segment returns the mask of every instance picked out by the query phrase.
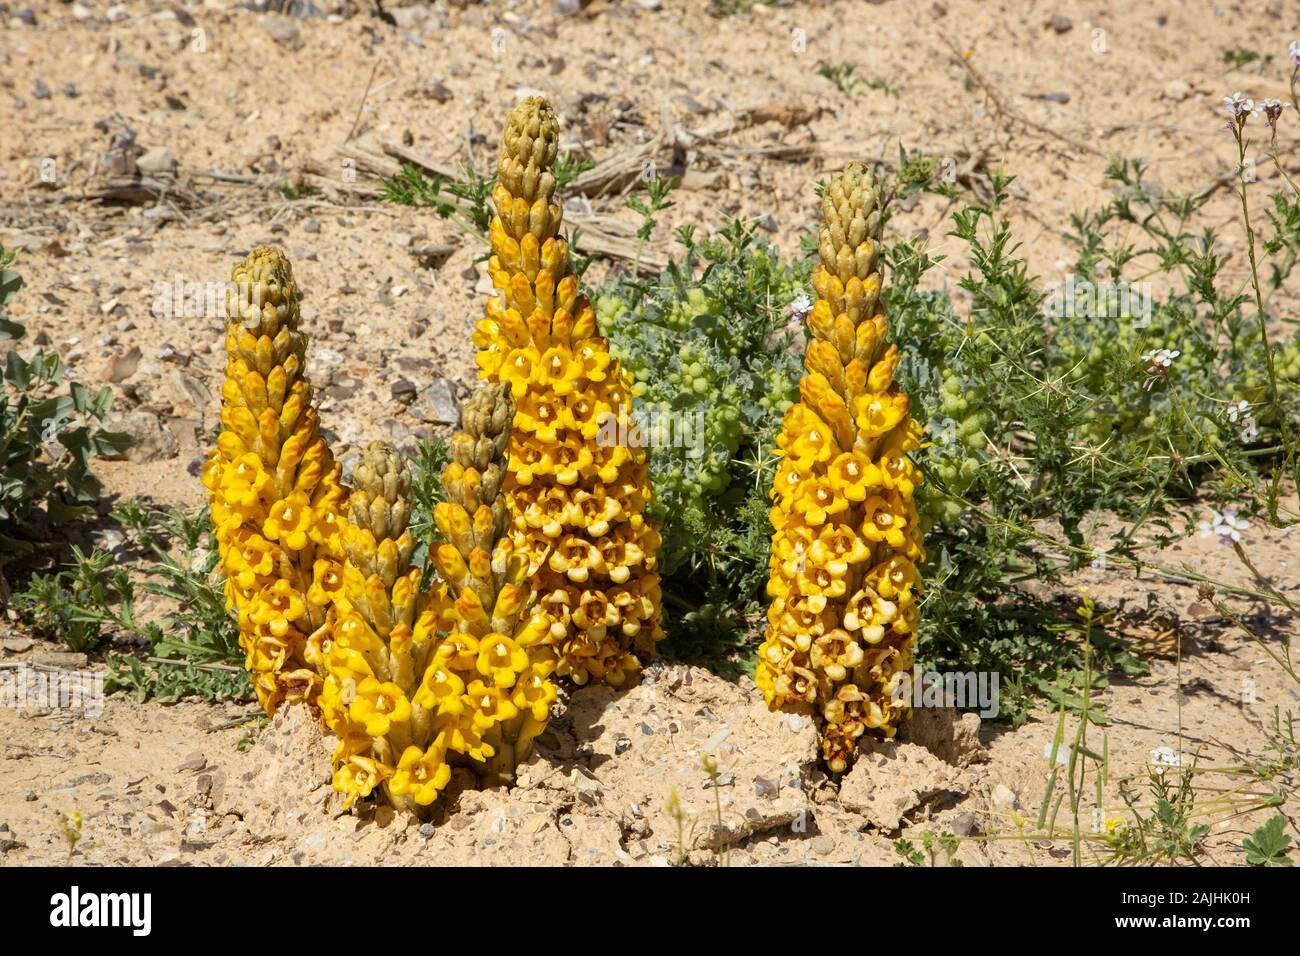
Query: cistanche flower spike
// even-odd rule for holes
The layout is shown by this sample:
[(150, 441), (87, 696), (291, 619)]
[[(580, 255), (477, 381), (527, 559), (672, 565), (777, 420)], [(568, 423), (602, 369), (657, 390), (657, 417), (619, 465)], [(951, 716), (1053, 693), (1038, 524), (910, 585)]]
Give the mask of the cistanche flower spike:
[(554, 173), (559, 137), (558, 118), (543, 99), (527, 98), (511, 111), (503, 137), (493, 198), (497, 213), (490, 225), (492, 253), (488, 267), (496, 291), (473, 335), (482, 378), (507, 385), (518, 407), (511, 438), (505, 492), (515, 549), (528, 557), (529, 580), (547, 616), (549, 635), (559, 654), (556, 673), (582, 685), (593, 678), (617, 686), (637, 669), (660, 637), (659, 530), (644, 513), (651, 497), (645, 448), (597, 441), (602, 424), (614, 417), (631, 418), (633, 395), (631, 378), (610, 355), (608, 342), (598, 334), (595, 314), (570, 267)]
[(319, 431), (311, 386), (305, 375), (307, 336), (301, 331), (298, 294), (289, 260), (277, 249), (260, 246), (235, 268), (227, 300), (226, 373), (222, 389), (221, 434), (202, 472), (226, 580), (227, 601), (237, 611), (240, 640), (258, 699), (269, 714), (283, 701), (313, 700), (320, 685), (318, 673), (308, 660), (308, 642), (324, 623), (339, 570), (339, 512), (343, 494), (332, 453)]
[(439, 535), (431, 554), (440, 579), (425, 595), (419, 595), (420, 571), (410, 565), (415, 543), (408, 529), (411, 478), (404, 459), (381, 441), (372, 444), (354, 470), (342, 543), (346, 558), (327, 626), (311, 652), (327, 671), (319, 705), (326, 725), (339, 741), (334, 757), (334, 788), (346, 795), (348, 805), (379, 790), (393, 806), (422, 816), (451, 782), (455, 767), (465, 768), (487, 785), (509, 784), (547, 722), (556, 691), (549, 678), (556, 664), (545, 618), (533, 612), (525, 557), (513, 554), (507, 534), (509, 521), (502, 489), (513, 407), (509, 386), (481, 386), (462, 408), (462, 430), (450, 442), (451, 459), (442, 476), (447, 500), (437, 505), (433, 516)]
[(811, 277), (817, 298), (808, 314), (809, 340), (798, 402), (787, 411), (777, 442), (778, 468), (773, 489), (768, 625), (755, 678), (770, 706), (810, 714), (820, 727), (824, 760), (831, 773), (845, 772), (852, 761), (860, 738), (869, 730), (891, 738), (909, 710), (898, 691), (903, 675), (911, 666), (917, 637), (919, 582), (917, 564), (924, 556), (913, 494), (922, 477), (908, 456), (920, 446), (921, 429), (910, 416), (908, 399), (893, 381), (900, 351), (889, 343), (881, 296), (880, 245), (884, 222), (883, 196), (870, 171), (855, 162), (833, 177), (825, 189), (818, 247), (821, 261)]

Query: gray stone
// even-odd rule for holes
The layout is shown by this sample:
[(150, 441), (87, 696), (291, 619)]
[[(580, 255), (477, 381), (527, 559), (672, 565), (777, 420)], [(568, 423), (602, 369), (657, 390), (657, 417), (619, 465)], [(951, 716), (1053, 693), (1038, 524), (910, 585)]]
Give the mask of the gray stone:
[(198, 772), (206, 768), (207, 764), (206, 758), (204, 754), (195, 750), (189, 754), (176, 768), (176, 772), (185, 772), (183, 771)]
[(421, 420), (434, 424), (457, 424), (459, 420), (459, 411), (454, 395), (451, 383), (445, 379), (439, 379), (425, 391), (418, 407), (417, 412)]
[(302, 44), (299, 26), (291, 20), (269, 16), (261, 21), (262, 27), (276, 42), (296, 49)]
[(429, 17), (429, 10), (424, 5), (411, 5), (413, 6), (401, 7), (388, 11), (398, 28), (409, 31), (415, 28)]
[(122, 455), (116, 456), (118, 460), (124, 459), (136, 462), (149, 462), (165, 460), (175, 457), (179, 452), (179, 444), (176, 438), (159, 420), (157, 416), (141, 409), (125, 413), (111, 413), (105, 421), (105, 427), (111, 431), (125, 432), (131, 437), (133, 444)]
[(427, 94), (439, 103), (446, 103), (450, 101), (454, 98), (454, 92), (440, 79), (435, 77), (431, 79), (426, 89)]
[(154, 146), (147, 151), (136, 160), (137, 168), (143, 173), (155, 175), (173, 175), (177, 166), (177, 159), (169, 148), (161, 146)]

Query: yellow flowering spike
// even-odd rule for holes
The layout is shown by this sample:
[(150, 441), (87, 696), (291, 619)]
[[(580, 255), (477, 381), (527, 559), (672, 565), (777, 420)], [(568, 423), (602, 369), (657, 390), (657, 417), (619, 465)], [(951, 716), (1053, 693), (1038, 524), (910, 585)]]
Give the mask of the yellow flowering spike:
[(549, 621), (531, 611), (532, 591), (525, 580), (527, 559), (513, 552), (505, 492), (506, 463), (515, 406), (510, 385), (482, 385), (462, 408), (462, 431), (449, 443), (452, 459), (442, 475), (448, 501), (439, 506), (435, 521), (445, 541), (434, 548), (434, 562), (446, 584), (449, 606), (448, 635), (438, 647), (415, 701), (417, 709), (429, 711), (445, 748), (466, 758), (471, 768), (488, 784), (512, 782), (517, 765), (529, 755), (534, 738), (545, 726), (557, 691), (549, 678), (555, 667), (555, 652), (547, 640)]
[(425, 670), (436, 649), (438, 620), (445, 612), (443, 592), (439, 589), (420, 595), (420, 569), (410, 566), (415, 543), (407, 527), (410, 515), (411, 478), (404, 459), (384, 442), (371, 442), (352, 472), (353, 489), (347, 499), (340, 539), (344, 565), (329, 582), (333, 595), (327, 625), (309, 645), (309, 656), (323, 672), (322, 718), (341, 743), (335, 757), (334, 784), (351, 799), (366, 795), (378, 785), (393, 806), (414, 811), (430, 804), (450, 777), (450, 769), (441, 764), (445, 750), (421, 701)]
[(809, 713), (820, 727), (824, 760), (831, 772), (842, 773), (851, 764), (860, 737), (869, 729), (891, 738), (908, 712), (907, 702), (894, 699), (903, 673), (911, 667), (917, 634), (919, 582), (916, 565), (924, 556), (913, 496), (922, 476), (906, 455), (919, 447), (920, 430), (909, 416), (907, 398), (894, 382), (899, 350), (886, 342), (879, 263), (883, 218), (881, 192), (869, 171), (855, 162), (833, 177), (824, 193), (818, 264), (811, 279), (818, 298), (809, 314), (809, 341), (798, 403), (787, 412), (776, 446), (781, 461), (772, 490), (772, 551), (768, 592), (771, 598), (765, 642), (760, 646), (756, 680), (770, 706)]
[[(602, 423), (613, 415), (624, 421), (631, 417), (632, 383), (597, 332), (594, 312), (571, 271), (553, 170), (559, 135), (558, 120), (545, 100), (528, 97), (511, 111), (503, 137), (493, 198), (497, 212), (491, 224), (489, 272), (497, 290), (474, 334), (482, 378), (507, 386), (518, 407), (509, 444), (509, 473), (504, 483), (512, 549), (527, 558), (530, 583), (548, 617), (548, 638), (557, 649), (556, 673), (582, 685), (593, 678), (615, 685), (622, 683), (662, 635), (657, 559), (660, 532), (643, 514), (650, 497), (646, 450), (598, 442)], [(600, 593), (613, 612), (599, 626), (583, 627), (572, 615), (580, 594)], [(835, 426), (851, 427), (852, 408), (837, 406)]]
[(275, 248), (259, 247), (234, 269), (227, 300), (226, 373), (222, 388), (222, 433), (202, 472), (226, 580), (227, 603), (237, 612), (241, 644), (259, 701), (269, 714), (282, 702), (316, 697), (320, 678), (310, 665), (308, 643), (323, 625), (338, 582), (338, 515), (342, 498), (338, 468), (319, 429), (310, 385), (305, 376), (306, 335), (301, 331), (298, 295), (289, 260)]

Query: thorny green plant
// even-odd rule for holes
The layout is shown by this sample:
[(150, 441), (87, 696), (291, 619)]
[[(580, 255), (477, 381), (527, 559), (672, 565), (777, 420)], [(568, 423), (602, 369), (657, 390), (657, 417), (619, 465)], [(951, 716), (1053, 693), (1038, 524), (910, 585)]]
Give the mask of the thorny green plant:
[(665, 599), (674, 610), (668, 618), (673, 652), (723, 670), (742, 670), (749, 648), (749, 620), (760, 614), (769, 551), (768, 494), (777, 461), (771, 451), (781, 415), (794, 398), (801, 367), (790, 318), (808, 278), (807, 264), (783, 264), (774, 248), (756, 234), (754, 224), (732, 221), (716, 238), (697, 240), (692, 229), (680, 229), (676, 237), (682, 252), (654, 282), (623, 275), (596, 291), (593, 298), (601, 331), (610, 339), (612, 353), (632, 375), (641, 393), (637, 404), (650, 423), (671, 421), (676, 429), (673, 442), (657, 442), (651, 445), (651, 478), (665, 538), (658, 557), (666, 576)]
[[(404, 161), (399, 172), (383, 182), (380, 188), (380, 201), (401, 205), (432, 208), (437, 215), (486, 241), (492, 214), (490, 203), (496, 175), (481, 175), (468, 163), (464, 164), (462, 178), (458, 179), (428, 173), (420, 166)], [(589, 159), (566, 152), (558, 155), (554, 169), (558, 187), (561, 191), (578, 176), (593, 166)]]
[(402, 205), (432, 208), (438, 216), (481, 238), (485, 243), (492, 215), (490, 205), (491, 192), (496, 176), (482, 176), (468, 162), (464, 167), (462, 180), (427, 173), (419, 166), (404, 162), (399, 173), (383, 182), (380, 189), (380, 201)]
[[(908, 343), (900, 375), (933, 442), (919, 459), (927, 478), (921, 505), (931, 526), (921, 659), (939, 667), (999, 671), (1007, 678), (1004, 717), (1023, 721), (1028, 699), (1083, 666), (1076, 647), (1062, 648), (1049, 625), (1061, 611), (1018, 590), (1024, 580), (1052, 581), (1090, 562), (1196, 581), (1197, 572), (1148, 561), (1144, 555), (1197, 531), (1195, 518), (1176, 519), (1171, 512), (1203, 491), (1229, 502), (1260, 486), (1260, 476), (1280, 459), (1284, 417), (1296, 409), (1285, 396), (1280, 414), (1262, 392), (1263, 351), (1243, 310), (1248, 297), (1218, 291), (1221, 256), (1191, 222), (1203, 198), (1166, 196), (1146, 183), (1141, 163), (1116, 162), (1109, 170), (1119, 189), (1109, 207), (1073, 220), (1078, 259), (1069, 282), (1050, 292), (1029, 275), (1004, 212), (1011, 180), (994, 172), (990, 202), (968, 202), (953, 213), (953, 234), (969, 245), (974, 268), (953, 287), (925, 288), (943, 262), (912, 239), (894, 243), (887, 296), (895, 337)], [(595, 296), (600, 326), (643, 389), (646, 409), (681, 413), (707, 408), (705, 451), (652, 448), (652, 469), (665, 523), (666, 600), (678, 610), (671, 638), (712, 645), (714, 661), (744, 659), (749, 627), (762, 609), (773, 436), (800, 373), (791, 325), (797, 322), (806, 273), (769, 255), (743, 224), (731, 224), (718, 239), (699, 243), (690, 229), (678, 233), (687, 254), (653, 284), (622, 278)], [(901, 154), (892, 200), (923, 190), (961, 199), (935, 159)], [(1140, 672), (1142, 664), (1099, 628), (1096, 669)], [(1184, 284), (1160, 301), (1129, 294), (1131, 285), (1163, 273)], [(1279, 351), (1282, 375), (1300, 380), (1300, 345), (1294, 339)], [(1108, 509), (1126, 523), (1108, 541), (1098, 540), (1099, 516)], [(1146, 246), (1110, 240), (1122, 224), (1140, 232)], [(1164, 358), (1186, 356), (1173, 375)], [(1216, 337), (1226, 335), (1229, 347), (1220, 358)]]
[(433, 516), (436, 505), (445, 500), (445, 491), (442, 484), (442, 474), (450, 459), (447, 441), (439, 435), (419, 442), (411, 465), (412, 483), (412, 504), (409, 529), (417, 544), (412, 558), (413, 564), (422, 568), (424, 585), (428, 587), (434, 572), (429, 557), (430, 546), (436, 534)]
[[(1250, 507), (1278, 527), (1294, 522), (1297, 515), (1282, 502), (1283, 479), (1296, 480), (1297, 381), (1300, 377), (1300, 347), (1295, 336), (1275, 343), (1269, 306), (1297, 262), (1297, 190), (1278, 157), (1277, 123), (1284, 107), (1269, 99), (1256, 108), (1239, 93), (1224, 99), (1237, 152), (1236, 182), (1250, 265), (1247, 278), (1236, 289), (1222, 279), (1213, 231), (1192, 232), (1189, 221), (1207, 196), (1164, 197), (1146, 185), (1141, 164), (1115, 163), (1110, 172), (1125, 190), (1101, 215), (1077, 217), (1081, 275), (1099, 269), (1117, 280), (1122, 268), (1147, 260), (1145, 275), (1177, 275), (1184, 280), (1186, 293), (1175, 293), (1157, 308), (1143, 328), (1165, 352), (1149, 351), (1146, 386), (1175, 425), (1162, 437), (1170, 454), (1143, 456), (1165, 472), (1155, 487), (1139, 484), (1126, 500), (1138, 503), (1131, 528), (1121, 536), (1118, 549), (1135, 569), (1150, 567), (1131, 547), (1137, 527), (1162, 515), (1170, 502), (1206, 489), (1214, 496)], [(1283, 807), (1294, 799), (1297, 752), (1293, 715), (1275, 706), (1264, 752), (1228, 766), (1204, 766), (1199, 754), (1184, 753), (1181, 708), (1181, 640), (1178, 655), (1178, 749), (1159, 747), (1147, 772), (1117, 781), (1127, 814), (1103, 817), (1092, 836), (1084, 838), (1076, 821), (1071, 833), (1076, 864), (1086, 841), (1097, 851), (1096, 861), (1118, 865), (1200, 863), (1211, 834), (1250, 814)], [(1226, 587), (1186, 568), (1178, 569), (1183, 582), (1198, 584), (1198, 597), (1260, 648), (1290, 681), (1300, 686), (1285, 640), (1278, 649), (1258, 635), (1215, 591), (1244, 595), (1293, 613), (1300, 608), (1257, 568), (1241, 535), (1249, 526), (1228, 506), (1201, 524), (1201, 533), (1229, 547), (1258, 584), (1255, 589)], [(1257, 180), (1249, 154), (1248, 125), (1254, 116), (1270, 131), (1267, 154), (1289, 191), (1275, 194), (1268, 214), (1274, 236), (1257, 243), (1249, 198)], [(1291, 818), (1278, 812), (1242, 840), (1241, 849), (1249, 865), (1289, 865)], [(1149, 246), (1106, 245), (1101, 228), (1113, 222), (1136, 226)], [(1057, 839), (1050, 782), (1038, 820), (1041, 839)], [(1102, 786), (1109, 759), (1084, 751), (1102, 769), (1096, 780), (1096, 813), (1102, 817)], [(1300, 70), (1300, 46), (1293, 48), (1292, 107)], [(1064, 706), (1052, 750), (1052, 777), (1064, 727)], [(1190, 352), (1197, 360), (1173, 375), (1173, 361)], [(1274, 258), (1266, 280), (1259, 252)], [(1128, 436), (1121, 425), (1118, 445)], [(1141, 433), (1153, 430), (1145, 419)]]
[(642, 220), (637, 229), (638, 246), (633, 266), (634, 274), (640, 271), (640, 259), (645, 245), (653, 235), (659, 214), (675, 204), (668, 198), (679, 183), (678, 177), (661, 177), (651, 169), (650, 174), (642, 180), (644, 196), (636, 193), (629, 196), (625, 202), (626, 207), (641, 216)]

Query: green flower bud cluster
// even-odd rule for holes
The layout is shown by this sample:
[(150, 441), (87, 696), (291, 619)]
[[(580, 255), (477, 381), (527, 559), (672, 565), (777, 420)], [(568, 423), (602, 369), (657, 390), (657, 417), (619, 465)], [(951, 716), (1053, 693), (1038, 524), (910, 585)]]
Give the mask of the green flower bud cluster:
[(723, 496), (738, 483), (752, 483), (753, 477), (740, 462), (765, 441), (768, 447), (785, 411), (797, 400), (801, 369), (793, 335), (803, 324), (793, 317), (791, 306), (807, 288), (807, 264), (783, 264), (770, 246), (748, 236), (739, 239), (702, 244), (699, 250), (709, 262), (699, 274), (690, 261), (672, 268), (649, 290), (622, 285), (608, 287), (592, 298), (598, 325), (610, 340), (611, 353), (632, 376), (643, 412), (693, 428), (686, 443), (650, 448), (652, 478), (660, 514), (665, 518), (667, 563), (685, 554), (671, 532), (673, 526), (711, 520)]

